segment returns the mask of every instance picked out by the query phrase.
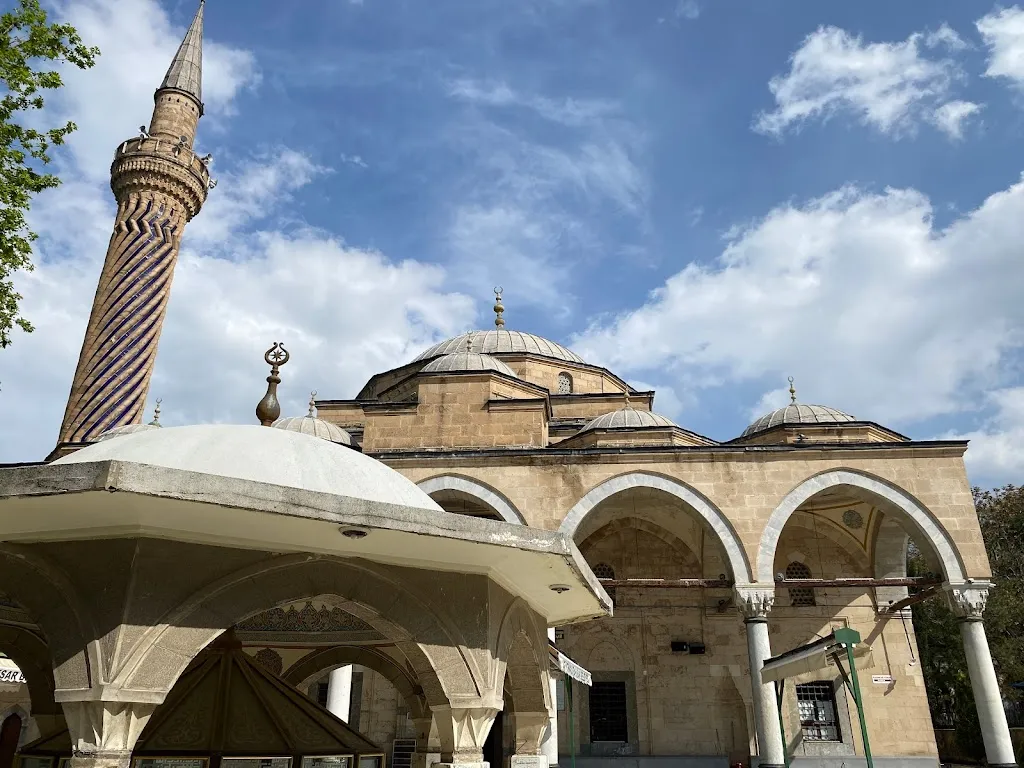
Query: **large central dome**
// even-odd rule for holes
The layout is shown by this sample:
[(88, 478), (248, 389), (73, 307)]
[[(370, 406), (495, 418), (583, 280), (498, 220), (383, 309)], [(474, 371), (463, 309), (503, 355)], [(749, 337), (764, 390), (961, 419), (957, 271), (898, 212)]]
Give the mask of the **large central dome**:
[(529, 333), (499, 329), (470, 331), (434, 345), (416, 357), (415, 361), (427, 360), (443, 355), (465, 351), (470, 340), (472, 352), (486, 354), (519, 353), (534, 354), (574, 363), (584, 363), (583, 359), (567, 348), (557, 343)]

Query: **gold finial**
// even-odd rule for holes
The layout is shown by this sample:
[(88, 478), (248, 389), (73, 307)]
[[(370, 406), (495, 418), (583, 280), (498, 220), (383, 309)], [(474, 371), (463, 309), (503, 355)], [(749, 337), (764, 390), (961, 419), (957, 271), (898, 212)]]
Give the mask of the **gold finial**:
[(288, 362), (290, 355), (280, 342), (275, 342), (273, 346), (266, 352), (264, 358), (267, 364), (271, 366), (271, 374), (267, 378), (268, 385), (267, 392), (257, 406), (256, 411), (257, 418), (263, 426), (271, 426), (280, 416), (281, 410), (277, 395), (277, 386), (281, 381), (279, 375), (279, 368)]
[(494, 323), (497, 328), (502, 328), (506, 325), (503, 317), (504, 307), (502, 303), (502, 298), (503, 288), (499, 286), (493, 289), (496, 298), (493, 309), (496, 315)]
[(796, 392), (794, 386), (794, 377), (790, 376), (788, 379), (790, 386), (789, 391), (791, 398), (791, 404), (796, 404)]
[(159, 421), (161, 411), (161, 407), (162, 399), (159, 398), (155, 400), (155, 404), (153, 420), (149, 423), (151, 426), (155, 426), (159, 427), (162, 426)]
[(309, 418), (315, 418), (316, 416), (315, 411), (316, 407), (315, 402), (315, 398), (317, 394), (317, 390), (313, 390), (310, 394), (309, 406), (308, 415)]

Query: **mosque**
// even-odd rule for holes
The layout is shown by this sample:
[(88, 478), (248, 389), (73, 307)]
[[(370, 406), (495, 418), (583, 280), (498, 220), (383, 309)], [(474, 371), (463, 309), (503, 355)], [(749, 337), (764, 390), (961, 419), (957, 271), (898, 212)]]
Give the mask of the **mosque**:
[[(657, 768), (938, 766), (937, 750), (908, 606), (920, 600), (941, 599), (958, 615), (989, 765), (1016, 765), (983, 624), (990, 570), (963, 462), (964, 441), (918, 441), (833, 408), (793, 401), (722, 442), (695, 433), (654, 411), (655, 397), (551, 340), (507, 328), (502, 294), (496, 291), (494, 326), (445, 340), (396, 368), (375, 374), (352, 399), (311, 399), (308, 415), (282, 418), (277, 389), (287, 385), (287, 341), (266, 351), (267, 387), (251, 425), (163, 426), (143, 413), (181, 238), (213, 187), (209, 158), (193, 151), (202, 102), (202, 3), (158, 91), (150, 125), (116, 147), (111, 173), (117, 215), (56, 448), (46, 461), (0, 466), (0, 645), (9, 674), (0, 677), (0, 768), (222, 768), (484, 768)], [(905, 561), (911, 540), (929, 559), (933, 576), (908, 578)]]

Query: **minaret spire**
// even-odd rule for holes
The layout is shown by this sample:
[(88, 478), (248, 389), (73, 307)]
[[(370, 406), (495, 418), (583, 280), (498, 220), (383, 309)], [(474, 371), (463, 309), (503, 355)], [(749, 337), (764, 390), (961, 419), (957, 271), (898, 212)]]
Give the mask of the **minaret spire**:
[(175, 89), (191, 95), (202, 105), (202, 66), (203, 28), (205, 0), (200, 0), (199, 7), (185, 37), (180, 46), (159, 89)]
[(203, 109), (201, 98), (203, 18), (205, 1), (201, 0), (198, 10), (154, 98), (155, 102), (150, 128), (118, 146), (111, 169), (111, 187), (119, 207), (73, 382), (57, 447), (51, 455), (54, 459), (116, 427), (141, 423), (181, 240), (186, 223), (198, 214), (215, 182), (210, 179), (210, 156), (200, 157), (192, 150)]

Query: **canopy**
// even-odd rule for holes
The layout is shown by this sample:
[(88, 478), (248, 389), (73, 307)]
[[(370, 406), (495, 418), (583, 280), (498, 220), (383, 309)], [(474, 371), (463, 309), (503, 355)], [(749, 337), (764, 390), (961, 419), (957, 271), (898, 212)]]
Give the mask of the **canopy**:
[[(781, 680), (836, 665), (832, 657), (838, 653), (846, 655), (845, 640), (832, 633), (827, 637), (767, 660), (762, 669), (762, 681), (766, 683)], [(869, 666), (872, 662), (870, 645), (856, 641), (853, 645), (853, 654), (855, 658), (865, 658)]]

